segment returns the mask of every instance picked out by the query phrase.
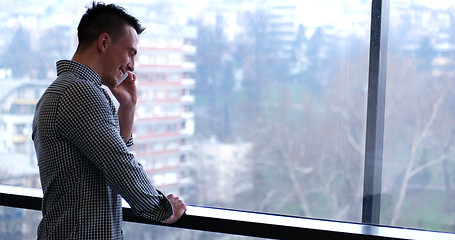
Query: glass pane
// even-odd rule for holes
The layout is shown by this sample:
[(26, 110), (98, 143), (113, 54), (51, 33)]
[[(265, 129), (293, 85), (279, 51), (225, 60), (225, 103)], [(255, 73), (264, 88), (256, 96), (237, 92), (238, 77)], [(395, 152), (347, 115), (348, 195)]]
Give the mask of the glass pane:
[[(348, 221), (360, 221), (362, 193), (370, 15), (371, 2), (366, 0), (282, 1), (201, 1), (193, 2), (177, 1), (131, 1), (117, 2), (142, 21), (147, 28), (140, 37), (136, 71), (140, 99), (137, 108), (134, 152), (156, 186), (164, 192), (178, 194), (189, 204), (249, 210)], [(5, 24), (0, 25), (0, 107), (0, 183), (40, 187), (34, 149), (30, 137), (34, 106), (42, 93), (55, 77), (55, 62), (60, 59), (70, 59), (76, 48), (76, 26), (90, 1), (6, 1), (0, 18)]]
[[(370, 1), (208, 1), (188, 26), (182, 27), (180, 31), (189, 33), (192, 26), (197, 28), (197, 36), (186, 36), (185, 43), (195, 47), (195, 52), (188, 53), (183, 49), (183, 59), (194, 62), (196, 66), (193, 72), (183, 68), (183, 81), (194, 79), (195, 83), (190, 92), (194, 97), (194, 102), (185, 102), (188, 95), (182, 96), (183, 104), (194, 105), (182, 114), (182, 133), (190, 132), (194, 127), (194, 133), (176, 136), (182, 138), (182, 175), (180, 189), (193, 204), (350, 221), (360, 221), (362, 192), (367, 80), (370, 14)], [(156, 69), (156, 66), (141, 66), (141, 71)], [(154, 155), (147, 154), (143, 156), (153, 162)], [(335, 6), (327, 10), (326, 5)], [(159, 34), (156, 30), (148, 34)], [(168, 79), (168, 85), (174, 85)], [(168, 17), (173, 14), (165, 12)], [(179, 12), (180, 21), (183, 15)]]
[(41, 212), (16, 208), (6, 207), (0, 206), (0, 239), (9, 240), (17, 239), (30, 240), (37, 239), (37, 229), (39, 222), (41, 218)]
[(454, 106), (455, 94), (453, 85), (455, 53), (454, 49), (454, 29), (455, 18), (452, 1), (404, 1), (390, 0), (390, 19), (386, 107), (382, 206), (381, 224), (454, 232), (455, 209), (453, 204), (455, 164), (454, 160), (455, 118)]

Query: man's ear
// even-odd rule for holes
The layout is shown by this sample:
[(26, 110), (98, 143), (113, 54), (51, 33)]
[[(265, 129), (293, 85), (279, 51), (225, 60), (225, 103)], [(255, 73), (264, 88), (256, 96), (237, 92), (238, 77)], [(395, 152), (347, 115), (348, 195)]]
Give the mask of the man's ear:
[(105, 52), (107, 48), (108, 48), (111, 43), (111, 39), (108, 33), (102, 33), (99, 37), (97, 42), (97, 46), (98, 48), (101, 52)]

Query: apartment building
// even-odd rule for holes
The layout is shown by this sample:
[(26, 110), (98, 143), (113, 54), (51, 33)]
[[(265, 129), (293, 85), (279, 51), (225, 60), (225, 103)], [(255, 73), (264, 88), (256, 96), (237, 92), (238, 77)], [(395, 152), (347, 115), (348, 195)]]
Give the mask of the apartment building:
[(156, 187), (166, 192), (176, 193), (187, 199), (191, 197), (187, 195), (193, 192), (191, 176), (193, 172), (191, 164), (192, 147), (191, 143), (194, 132), (194, 116), (193, 107), (195, 99), (192, 93), (195, 83), (194, 74), (196, 70), (196, 65), (194, 59), (196, 52), (194, 45), (197, 33), (196, 28), (189, 26), (181, 26), (177, 28), (167, 25), (148, 24), (148, 31), (144, 32), (139, 43), (139, 53), (135, 72), (138, 78), (137, 86), (139, 97), (136, 113), (135, 131), (135, 145), (133, 149), (138, 161), (142, 163), (145, 169), (152, 179)]
[(31, 138), (31, 126), (36, 103), (41, 95), (50, 83), (39, 81), (33, 81), (29, 79), (18, 79), (14, 80), (2, 79), (0, 83), (0, 151), (1, 176), (2, 182), (12, 184), (35, 187), (39, 187), (38, 167), (36, 161), (36, 156)]

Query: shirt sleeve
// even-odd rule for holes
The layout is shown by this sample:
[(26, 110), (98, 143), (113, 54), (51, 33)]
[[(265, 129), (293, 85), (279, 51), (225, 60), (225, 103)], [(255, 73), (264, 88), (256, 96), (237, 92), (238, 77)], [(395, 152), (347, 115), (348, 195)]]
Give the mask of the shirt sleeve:
[[(131, 134), (131, 135), (127, 142), (126, 141), (126, 146), (129, 147), (133, 146), (134, 144), (133, 138), (133, 134)], [(125, 140), (123, 137), (121, 138), (124, 140)]]
[(100, 87), (90, 83), (84, 82), (80, 82), (65, 90), (59, 105), (58, 116), (56, 124), (63, 136), (76, 146), (81, 152), (86, 160), (91, 162), (100, 170), (110, 187), (121, 195), (130, 205), (135, 214), (142, 216), (155, 221), (162, 221), (168, 218), (172, 215), (172, 208), (166, 197), (160, 192), (153, 187), (151, 181), (140, 164), (135, 159), (133, 154), (128, 151), (127, 146), (120, 133), (115, 112), (109, 100)]

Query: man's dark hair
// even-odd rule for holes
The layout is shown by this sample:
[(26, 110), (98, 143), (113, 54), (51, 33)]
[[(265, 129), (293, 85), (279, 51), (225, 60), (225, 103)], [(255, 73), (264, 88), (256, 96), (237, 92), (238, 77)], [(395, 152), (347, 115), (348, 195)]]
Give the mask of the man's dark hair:
[(91, 7), (88, 8), (86, 12), (82, 17), (78, 27), (78, 34), (79, 48), (85, 48), (99, 37), (103, 33), (108, 33), (114, 43), (124, 32), (123, 26), (126, 24), (132, 26), (136, 31), (139, 36), (145, 29), (139, 22), (139, 20), (127, 13), (125, 9), (117, 5), (100, 3), (93, 2)]

